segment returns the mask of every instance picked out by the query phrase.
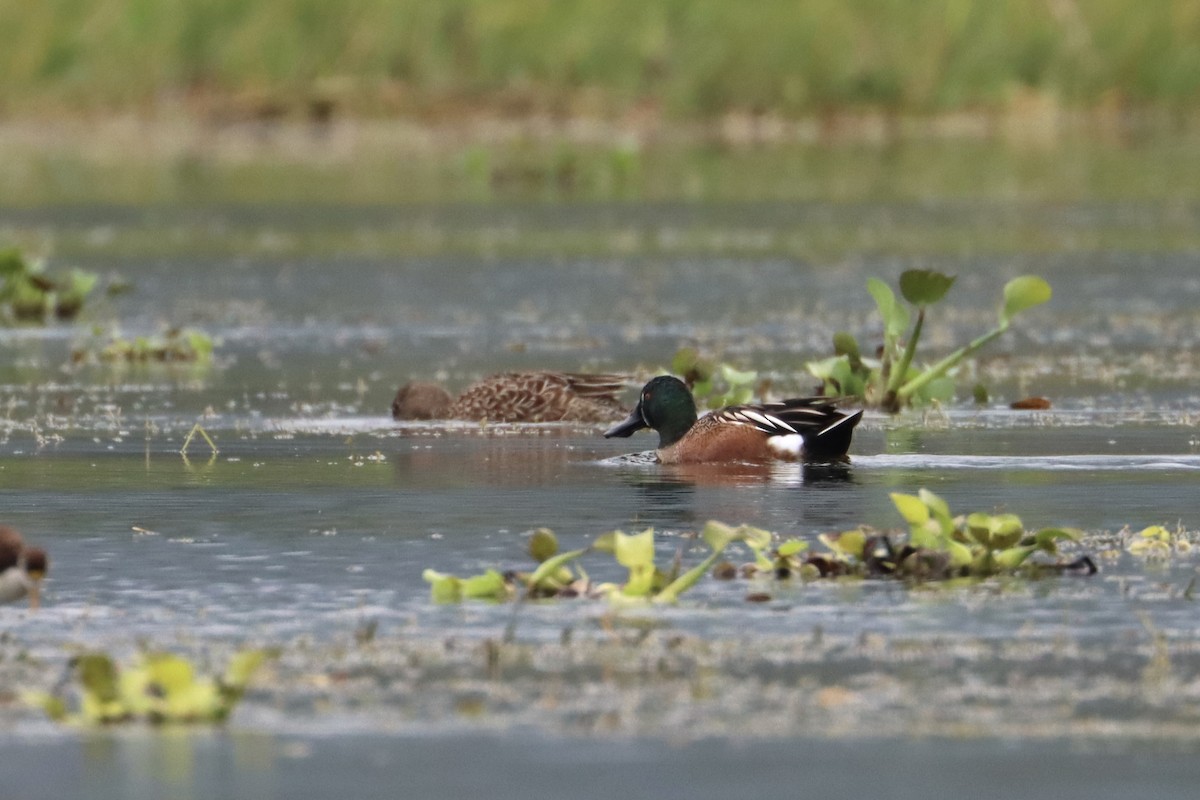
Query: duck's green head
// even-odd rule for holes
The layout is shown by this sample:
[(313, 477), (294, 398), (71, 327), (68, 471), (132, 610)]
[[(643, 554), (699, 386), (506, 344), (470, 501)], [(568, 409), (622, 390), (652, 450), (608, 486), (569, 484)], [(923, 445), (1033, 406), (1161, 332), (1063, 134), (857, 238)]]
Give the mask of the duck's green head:
[(683, 382), (673, 376), (659, 376), (647, 383), (641, 393), (638, 404), (626, 420), (605, 432), (605, 438), (628, 437), (638, 430), (645, 428), (655, 429), (660, 435), (659, 448), (667, 447), (682, 438), (697, 420), (696, 406), (691, 393)]

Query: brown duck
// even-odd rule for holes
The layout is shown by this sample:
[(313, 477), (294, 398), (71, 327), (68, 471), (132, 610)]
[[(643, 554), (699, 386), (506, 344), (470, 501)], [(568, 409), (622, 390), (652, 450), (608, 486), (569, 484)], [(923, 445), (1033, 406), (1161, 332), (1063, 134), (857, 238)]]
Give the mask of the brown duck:
[(550, 422), (554, 421), (609, 422), (626, 413), (617, 397), (626, 387), (626, 379), (621, 375), (544, 372), (512, 372), (491, 375), (470, 386), (456, 398), (438, 385), (427, 383), (409, 383), (399, 389), (392, 404), (392, 415), (395, 420), (422, 420), (441, 419), (484, 420), (492, 422)]

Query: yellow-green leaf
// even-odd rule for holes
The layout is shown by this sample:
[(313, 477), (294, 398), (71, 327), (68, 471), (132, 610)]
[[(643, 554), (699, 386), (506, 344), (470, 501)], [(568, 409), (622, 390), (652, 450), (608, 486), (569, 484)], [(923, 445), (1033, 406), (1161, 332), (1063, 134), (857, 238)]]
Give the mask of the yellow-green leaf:
[(1004, 304), (1001, 314), (1001, 322), (1008, 322), (1015, 315), (1025, 310), (1048, 302), (1052, 296), (1052, 290), (1048, 282), (1039, 276), (1027, 275), (1012, 279), (1004, 288)]
[(474, 599), (501, 600), (506, 599), (508, 594), (508, 588), (502, 575), (494, 569), (488, 569), (485, 573), (461, 580), (462, 597)]
[(542, 527), (534, 530), (530, 537), (529, 544), (529, 553), (534, 560), (540, 563), (555, 555), (558, 550), (558, 544), (556, 536), (549, 528)]
[(653, 566), (654, 556), (654, 533), (653, 528), (649, 528), (638, 534), (628, 535), (620, 531), (615, 531), (615, 541), (614, 552), (617, 562), (628, 568)]
[(919, 496), (899, 493), (891, 493), (890, 496), (894, 504), (901, 515), (910, 525), (915, 526), (923, 525), (930, 518), (930, 511), (928, 507)]
[(462, 598), (462, 588), (460, 579), (452, 575), (441, 573), (431, 569), (426, 569), (423, 573), (423, 579), (431, 585), (431, 598), (434, 603), (444, 604), (461, 602)]
[(239, 651), (230, 659), (221, 682), (226, 686), (239, 689), (244, 688), (253, 676), (266, 660), (270, 654), (268, 650), (258, 648)]

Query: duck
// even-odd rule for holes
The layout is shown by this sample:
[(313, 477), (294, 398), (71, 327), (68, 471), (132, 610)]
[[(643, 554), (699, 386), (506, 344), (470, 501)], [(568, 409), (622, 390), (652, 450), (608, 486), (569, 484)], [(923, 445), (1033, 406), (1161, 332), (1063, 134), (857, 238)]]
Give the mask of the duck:
[(493, 374), (471, 385), (456, 398), (437, 384), (413, 382), (399, 388), (392, 404), (392, 415), (395, 420), (465, 420), (498, 422), (610, 422), (627, 412), (617, 397), (627, 388), (628, 381), (621, 375), (528, 371)]
[(657, 460), (663, 464), (691, 464), (729, 462), (762, 463), (777, 460), (815, 462), (846, 461), (853, 430), (862, 418), (862, 410), (846, 413), (835, 407), (835, 400), (822, 396), (793, 398), (764, 404), (728, 406), (698, 417), (692, 392), (675, 376), (664, 375), (652, 379), (642, 389), (637, 405), (627, 419), (606, 431), (604, 438), (629, 437), (638, 430), (649, 428), (659, 433)]
[(9, 603), (20, 599), (28, 595), (30, 599), (30, 607), (36, 609), (39, 605), (41, 581), (48, 571), (48, 558), (46, 552), (40, 548), (27, 546), (19, 532), (7, 525), (0, 525), (0, 603)]

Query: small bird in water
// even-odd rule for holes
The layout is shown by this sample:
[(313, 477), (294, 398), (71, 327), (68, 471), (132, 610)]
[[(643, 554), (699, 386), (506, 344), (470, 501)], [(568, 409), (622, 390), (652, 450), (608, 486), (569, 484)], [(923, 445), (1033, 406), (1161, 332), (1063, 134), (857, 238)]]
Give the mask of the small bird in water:
[(0, 525), (0, 603), (12, 602), (28, 595), (31, 608), (37, 608), (39, 604), (40, 584), (48, 569), (48, 559), (45, 551), (40, 548), (27, 546), (19, 533), (9, 526)]
[(551, 422), (555, 421), (608, 422), (626, 413), (617, 397), (627, 386), (627, 380), (621, 375), (544, 372), (513, 372), (491, 375), (473, 384), (456, 398), (437, 385), (428, 383), (409, 383), (399, 389), (392, 404), (392, 415), (395, 420), (424, 420), (435, 419), (486, 420), (492, 422)]
[(693, 396), (684, 383), (673, 376), (660, 376), (651, 380), (643, 389), (636, 407), (627, 419), (604, 433), (605, 438), (628, 437), (638, 430), (649, 428), (659, 432), (658, 461), (665, 464), (729, 462), (762, 462), (774, 460), (845, 461), (854, 428), (862, 418), (862, 410), (846, 413), (839, 410), (825, 397), (794, 398), (765, 404), (729, 406), (698, 417)]

